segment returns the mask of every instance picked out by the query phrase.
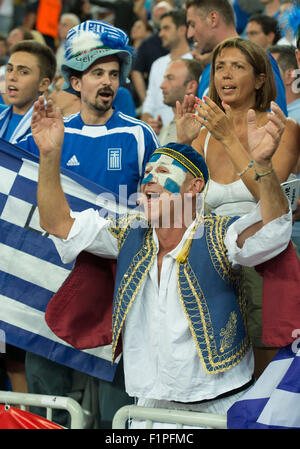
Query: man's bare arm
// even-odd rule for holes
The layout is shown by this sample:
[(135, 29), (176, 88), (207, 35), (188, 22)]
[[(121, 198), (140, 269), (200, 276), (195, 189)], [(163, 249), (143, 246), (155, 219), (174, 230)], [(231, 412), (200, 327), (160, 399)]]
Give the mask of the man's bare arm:
[(70, 209), (60, 183), (60, 168), (61, 148), (63, 143), (64, 133), (64, 126), (62, 116), (59, 109), (55, 109), (51, 100), (47, 102), (47, 109), (42, 96), (35, 103), (32, 118), (31, 127), (33, 136), (40, 152), (39, 178), (38, 183), (37, 198), (40, 217), (40, 223), (41, 227), (51, 234), (66, 240), (74, 221), (70, 215)]

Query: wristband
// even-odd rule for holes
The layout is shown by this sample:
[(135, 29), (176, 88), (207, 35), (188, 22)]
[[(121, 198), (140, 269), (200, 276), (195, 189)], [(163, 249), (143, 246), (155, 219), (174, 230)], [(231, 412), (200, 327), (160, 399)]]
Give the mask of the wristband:
[(254, 179), (257, 181), (259, 180), (259, 178), (263, 177), (273, 172), (273, 166), (270, 170), (263, 173), (258, 173), (254, 167), (255, 173)]
[(247, 170), (253, 166), (253, 160), (251, 160), (249, 164), (239, 173), (236, 174), (240, 177), (245, 174)]

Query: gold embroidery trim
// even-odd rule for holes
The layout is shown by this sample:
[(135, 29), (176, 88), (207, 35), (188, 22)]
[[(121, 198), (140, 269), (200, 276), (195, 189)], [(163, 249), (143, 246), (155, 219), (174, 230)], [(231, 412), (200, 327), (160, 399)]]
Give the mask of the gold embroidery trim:
[(233, 282), (237, 282), (240, 275), (239, 270), (233, 270), (226, 255), (226, 248), (224, 244), (224, 237), (227, 230), (227, 224), (231, 217), (215, 217), (211, 215), (205, 216), (205, 226), (206, 232), (205, 232), (208, 250), (213, 264), (216, 270), (220, 276), (223, 280)]
[[(117, 329), (118, 329), (116, 337), (112, 339), (114, 342), (112, 350), (112, 357), (114, 360), (114, 355), (119, 338), (124, 322), (131, 307), (145, 278), (153, 263), (156, 253), (156, 246), (153, 239), (152, 229), (150, 227), (146, 233), (141, 250), (136, 255), (133, 259), (126, 273), (121, 282), (116, 295), (116, 304), (113, 316), (114, 325), (113, 330), (113, 337)], [(126, 306), (126, 310), (120, 309), (123, 305), (123, 299), (125, 291), (127, 296), (131, 297), (130, 301)], [(134, 285), (134, 290), (130, 286), (138, 271), (141, 275), (138, 283)], [(119, 317), (121, 313), (123, 313), (123, 317), (120, 323), (118, 317)], [(133, 294), (130, 296), (129, 290), (133, 290)], [(149, 262), (148, 260), (150, 255), (151, 257)], [(146, 266), (144, 262), (148, 262)], [(145, 252), (144, 256), (141, 255)]]
[(237, 317), (236, 312), (231, 312), (229, 320), (226, 325), (226, 328), (222, 328), (220, 332), (220, 337), (224, 337), (221, 340), (220, 352), (222, 353), (231, 346), (233, 345), (234, 338), (237, 332)]
[[(187, 262), (183, 264), (178, 264), (177, 277), (177, 282), (179, 295), (184, 311), (186, 317), (188, 321), (190, 330), (200, 359), (205, 371), (209, 374), (211, 374), (223, 372), (237, 365), (244, 356), (249, 348), (250, 344), (247, 335), (238, 346), (227, 352), (226, 357), (218, 355), (217, 348), (215, 342), (214, 334), (208, 309), (205, 298), (196, 278), (190, 265)], [(187, 299), (184, 299), (181, 289), (182, 285), (180, 282), (180, 265), (183, 265), (183, 273), (185, 276), (185, 280), (188, 284), (187, 290), (190, 290), (191, 301), (196, 301), (200, 317), (200, 322), (192, 321), (188, 313), (186, 305)], [(195, 331), (197, 327), (201, 328), (198, 337)], [(201, 348), (202, 344), (205, 347), (204, 354)], [(193, 282), (189, 273), (189, 271), (194, 278)], [(197, 289), (199, 292), (198, 294), (194, 285), (197, 285)], [(199, 338), (204, 341), (199, 343)]]
[(106, 218), (110, 221), (109, 231), (114, 237), (118, 239), (118, 246), (119, 252), (122, 247), (131, 229), (132, 223), (135, 221), (139, 221), (144, 224), (148, 226), (144, 216), (140, 214), (125, 214), (115, 219), (111, 217)]
[[(208, 330), (205, 323), (209, 321), (205, 319), (203, 308), (200, 301), (199, 295), (197, 295), (195, 289), (189, 276), (187, 272), (187, 268), (188, 262), (187, 262), (183, 264), (178, 263), (177, 270), (177, 283), (180, 300), (186, 317), (188, 321), (190, 330), (199, 356), (203, 366), (206, 372), (209, 373), (206, 367), (206, 364), (201, 350), (199, 346), (198, 338), (195, 331), (194, 326), (197, 323), (193, 323), (187, 311), (181, 288), (180, 279), (180, 265), (183, 265), (183, 269), (190, 292), (192, 302), (195, 298), (197, 304), (201, 319), (199, 323), (202, 327), (202, 334), (204, 338), (207, 348), (208, 346)], [(204, 297), (202, 290), (199, 285), (199, 290), (202, 292), (200, 297)], [(211, 365), (212, 363), (212, 359), (210, 359)]]

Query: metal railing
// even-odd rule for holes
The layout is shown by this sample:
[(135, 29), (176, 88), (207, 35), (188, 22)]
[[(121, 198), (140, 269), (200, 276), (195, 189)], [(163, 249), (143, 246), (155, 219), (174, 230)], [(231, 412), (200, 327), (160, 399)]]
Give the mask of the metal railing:
[(176, 429), (182, 429), (184, 425), (207, 428), (210, 429), (227, 429), (227, 418), (225, 415), (188, 411), (153, 408), (130, 405), (129, 406), (125, 406), (119, 409), (114, 416), (112, 426), (113, 429), (125, 429), (127, 421), (130, 419), (136, 419), (146, 421), (146, 429), (152, 428), (154, 422), (176, 424)]
[(21, 410), (26, 410), (26, 406), (36, 406), (46, 408), (46, 418), (52, 422), (52, 409), (63, 409), (69, 412), (71, 419), (70, 429), (83, 429), (84, 415), (81, 407), (78, 402), (71, 398), (67, 397), (46, 395), (23, 393), (4, 391), (0, 390), (0, 403), (7, 405), (12, 405), (17, 404)]

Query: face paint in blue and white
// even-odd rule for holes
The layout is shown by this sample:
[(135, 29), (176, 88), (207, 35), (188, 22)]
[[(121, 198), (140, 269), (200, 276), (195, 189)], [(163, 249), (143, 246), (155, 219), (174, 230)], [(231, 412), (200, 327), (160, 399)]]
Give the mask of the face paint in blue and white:
[(154, 154), (146, 165), (144, 178), (143, 179), (142, 184), (147, 184), (152, 182), (157, 183), (164, 189), (174, 194), (180, 193), (180, 189), (184, 182), (186, 178), (186, 174), (188, 171), (185, 167), (178, 162), (172, 158), (168, 156), (160, 154)]

